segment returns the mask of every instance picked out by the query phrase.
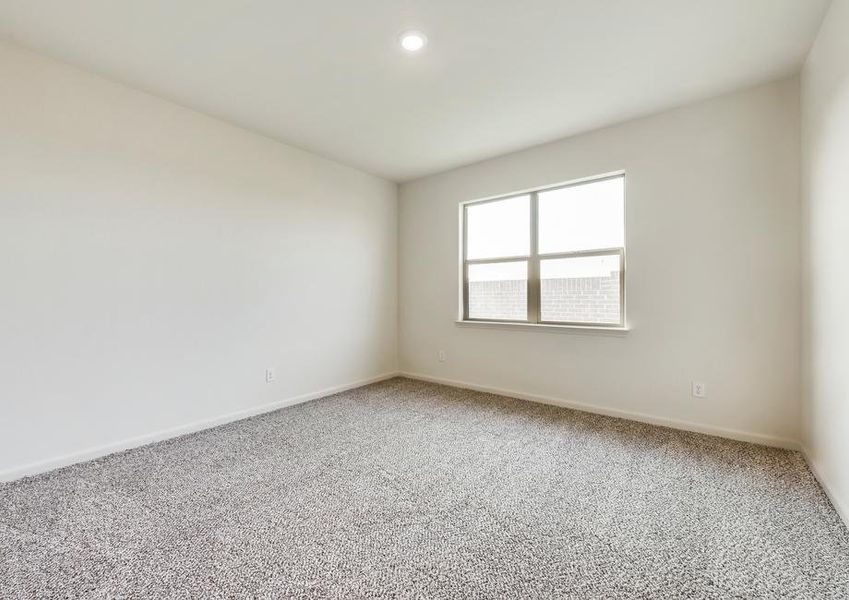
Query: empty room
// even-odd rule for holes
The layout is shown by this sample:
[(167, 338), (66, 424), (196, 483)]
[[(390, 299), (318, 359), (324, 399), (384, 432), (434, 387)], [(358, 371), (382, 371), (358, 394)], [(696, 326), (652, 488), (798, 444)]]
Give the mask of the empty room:
[(849, 388), (842, 388), (849, 360), (849, 0), (144, 0), (0, 0), (0, 598), (298, 598), (849, 599)]

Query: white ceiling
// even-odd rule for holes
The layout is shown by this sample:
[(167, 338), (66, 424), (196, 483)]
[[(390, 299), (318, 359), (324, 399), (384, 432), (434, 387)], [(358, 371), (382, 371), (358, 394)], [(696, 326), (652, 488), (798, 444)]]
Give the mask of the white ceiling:
[[(391, 0), (0, 0), (0, 35), (34, 49), (278, 139), (393, 180), (407, 180), (785, 75), (799, 69), (830, 0)], [(422, 55), (409, 55), (398, 49), (397, 34), (408, 27), (426, 32), (431, 43)]]

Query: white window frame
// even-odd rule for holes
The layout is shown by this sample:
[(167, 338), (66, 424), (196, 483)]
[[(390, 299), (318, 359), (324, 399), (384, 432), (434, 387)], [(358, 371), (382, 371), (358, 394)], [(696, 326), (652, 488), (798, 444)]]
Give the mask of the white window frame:
[[(538, 197), (540, 193), (619, 178), (623, 178), (623, 189), (626, 183), (625, 172), (621, 171), (572, 181), (565, 183), (466, 202), (461, 205), (462, 218), (461, 237), (461, 322), (478, 323), (503, 323), (598, 328), (623, 329), (626, 323), (625, 264), (625, 224), (623, 221), (623, 245), (619, 247), (594, 249), (581, 251), (550, 253), (539, 254), (538, 234), (539, 228)], [(541, 319), (541, 294), (540, 261), (548, 259), (586, 257), (593, 256), (619, 256), (619, 287), (620, 293), (619, 304), (620, 313), (618, 323), (578, 321), (545, 321)], [(468, 220), (468, 207), (512, 198), (530, 195), (530, 255), (491, 257), (483, 259), (467, 259)], [(507, 262), (527, 262), (528, 281), (527, 298), (527, 320), (469, 318), (469, 284), (468, 273), (470, 265)], [(623, 191), (623, 218), (624, 220), (626, 195)]]

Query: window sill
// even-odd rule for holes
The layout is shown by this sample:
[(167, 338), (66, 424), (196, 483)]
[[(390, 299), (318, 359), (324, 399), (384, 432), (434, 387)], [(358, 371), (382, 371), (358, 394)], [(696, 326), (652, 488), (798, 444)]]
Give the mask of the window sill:
[(455, 325), (461, 327), (466, 327), (492, 329), (498, 329), (574, 333), (599, 334), (617, 336), (624, 336), (630, 331), (630, 327), (617, 327), (570, 325), (543, 324), (500, 321), (455, 320)]

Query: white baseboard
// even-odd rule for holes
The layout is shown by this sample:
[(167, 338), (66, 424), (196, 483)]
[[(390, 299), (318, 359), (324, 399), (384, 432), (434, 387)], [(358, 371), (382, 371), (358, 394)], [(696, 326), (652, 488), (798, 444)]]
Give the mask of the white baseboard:
[(808, 449), (803, 445), (801, 448), (801, 452), (805, 459), (810, 469), (846, 526), (849, 527), (849, 504), (845, 503), (838, 497), (833, 488), (825, 477), (823, 471), (812, 458)]
[(560, 398), (531, 394), (518, 391), (498, 388), (462, 381), (453, 380), (415, 373), (401, 372), (400, 376), (459, 388), (468, 389), (577, 410), (677, 429), (705, 434), (763, 445), (788, 449), (797, 451), (801, 449), (800, 443), (794, 440), (762, 434), (722, 428), (635, 412), (613, 409), (595, 405), (565, 400)]
[(285, 407), (302, 403), (392, 378), (398, 376), (398, 372), (390, 372), (370, 378), (264, 404), (208, 419), (198, 421), (104, 445), (90, 448), (61, 456), (0, 471), (0, 482), (10, 481), (98, 458), (111, 454), (165, 440), (273, 411)]

